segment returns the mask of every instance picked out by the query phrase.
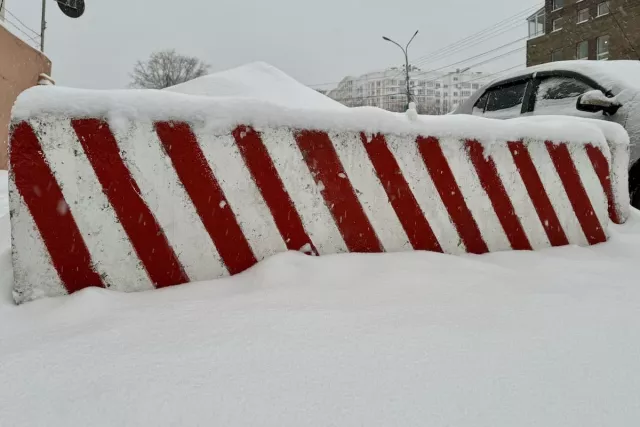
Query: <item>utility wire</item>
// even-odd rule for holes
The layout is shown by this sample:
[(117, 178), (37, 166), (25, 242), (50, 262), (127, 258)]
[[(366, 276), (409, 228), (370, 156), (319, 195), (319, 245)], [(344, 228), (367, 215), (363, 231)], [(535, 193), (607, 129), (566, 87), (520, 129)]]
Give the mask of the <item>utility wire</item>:
[[(521, 23), (521, 19), (535, 10), (543, 6), (538, 4), (538, 6), (530, 7), (485, 29), (464, 38), (450, 45), (418, 58), (413, 63), (414, 66), (420, 66), (429, 61), (435, 61), (465, 50), (511, 30), (518, 28)], [(399, 76), (402, 73), (398, 73), (394, 78)]]
[[(524, 40), (529, 37), (524, 37), (508, 43), (507, 43), (496, 48), (491, 49), (474, 56), (452, 63), (446, 65), (438, 68), (420, 72), (415, 75), (424, 75), (436, 72), (457, 65), (464, 63), (470, 60), (479, 58), (488, 54), (517, 43)], [(313, 85), (306, 85), (310, 87), (321, 86), (330, 84), (341, 83), (342, 80), (338, 82), (331, 82), (321, 83)], [(380, 77), (372, 77), (367, 79), (363, 79), (364, 81), (373, 80)], [(394, 77), (390, 77), (389, 79), (394, 79), (404, 72), (404, 71)], [(442, 77), (439, 77), (432, 81), (437, 80)], [(468, 68), (471, 68), (475, 65), (473, 65)], [(524, 49), (520, 48), (516, 50)]]
[[(517, 28), (520, 24), (520, 20), (524, 15), (528, 14), (541, 7), (541, 5), (537, 5), (521, 11), (478, 32), (464, 38), (428, 54), (418, 58), (417, 62), (421, 64), (425, 62), (425, 58), (432, 59), (442, 59), (446, 57), (488, 40), (507, 31)], [(315, 87), (337, 84), (341, 83), (344, 80), (330, 82), (311, 84), (306, 86)], [(395, 79), (405, 72), (402, 70), (392, 78)], [(366, 81), (376, 79), (379, 77), (372, 77), (364, 80)], [(526, 36), (520, 40), (526, 39)], [(506, 23), (507, 27), (503, 28)]]
[[(40, 34), (31, 28), (22, 21), (14, 14), (8, 9), (5, 9), (5, 11), (17, 21), (24, 27), (29, 30), (35, 34), (35, 36), (40, 36)], [(2, 6), (0, 4), (0, 10)], [(3, 2), (5, 1), (3, 0), (2, 0)]]
[(21, 28), (13, 22), (7, 18), (5, 17), (6, 18), (5, 21), (6, 22), (11, 25), (17, 30), (23, 34), (28, 40), (37, 44), (39, 42), (33, 38), (37, 36), (32, 36), (27, 33)]
[[(501, 33), (506, 30), (510, 30), (514, 29), (521, 24), (521, 20), (525, 14), (527, 15), (541, 6), (535, 6), (535, 7), (527, 9), (516, 14), (485, 29), (464, 38), (454, 43), (422, 56), (413, 61), (415, 64), (419, 63), (423, 63), (426, 58), (431, 59), (439, 57), (444, 54), (448, 55), (453, 50), (458, 51), (475, 45), (480, 42), (485, 41)], [(501, 30), (501, 32), (496, 33), (497, 30)]]

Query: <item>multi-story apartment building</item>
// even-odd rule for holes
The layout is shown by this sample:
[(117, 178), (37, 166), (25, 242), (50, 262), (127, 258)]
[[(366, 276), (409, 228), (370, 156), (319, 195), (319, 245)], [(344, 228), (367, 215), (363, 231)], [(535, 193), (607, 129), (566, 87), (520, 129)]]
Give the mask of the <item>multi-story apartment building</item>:
[(613, 59), (640, 59), (640, 0), (546, 0), (545, 6), (528, 18), (529, 32), (529, 39), (527, 43), (527, 65), (530, 66), (553, 61), (580, 59), (600, 60)]
[[(442, 114), (447, 113), (469, 97), (476, 90), (488, 82), (491, 78), (484, 73), (465, 70), (457, 70), (449, 72), (424, 72), (413, 66), (410, 71), (410, 90), (412, 101), (416, 102), (419, 113), (436, 114)], [(405, 69), (394, 67), (383, 71), (374, 72), (355, 77), (347, 77), (342, 80), (336, 89), (329, 92), (328, 96), (350, 107), (361, 106), (374, 106), (392, 111), (404, 111), (407, 103)]]

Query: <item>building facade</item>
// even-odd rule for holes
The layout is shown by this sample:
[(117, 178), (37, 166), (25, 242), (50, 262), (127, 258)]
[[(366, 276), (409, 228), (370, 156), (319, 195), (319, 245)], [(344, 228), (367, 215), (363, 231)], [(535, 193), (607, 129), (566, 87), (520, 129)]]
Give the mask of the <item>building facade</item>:
[(529, 38), (527, 45), (527, 65), (531, 66), (554, 61), (580, 59), (598, 60), (617, 59), (640, 60), (640, 0), (545, 0), (545, 6), (528, 18)]
[(7, 163), (8, 131), (12, 107), (18, 95), (24, 90), (39, 83), (40, 73), (51, 74), (51, 63), (46, 56), (29, 45), (4, 27), (0, 21), (0, 131), (0, 169), (7, 169)]
[[(424, 72), (414, 66), (410, 71), (410, 92), (412, 101), (416, 103), (418, 112), (422, 114), (445, 114), (453, 109), (490, 80), (485, 73), (462, 70), (457, 70), (449, 72)], [(345, 77), (336, 88), (328, 93), (329, 97), (350, 107), (367, 106), (373, 106), (392, 111), (405, 111), (407, 103), (405, 72), (404, 68), (393, 67), (383, 71), (369, 73), (356, 77)]]

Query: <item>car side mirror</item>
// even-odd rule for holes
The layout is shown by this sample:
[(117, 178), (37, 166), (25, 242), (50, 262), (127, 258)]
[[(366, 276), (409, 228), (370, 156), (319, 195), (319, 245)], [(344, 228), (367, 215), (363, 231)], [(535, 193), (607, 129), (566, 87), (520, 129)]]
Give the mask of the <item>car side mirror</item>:
[(622, 105), (617, 101), (615, 97), (611, 98), (607, 97), (601, 90), (593, 90), (580, 95), (577, 100), (576, 107), (579, 111), (591, 112), (594, 113), (602, 111), (605, 115), (612, 115), (616, 113)]

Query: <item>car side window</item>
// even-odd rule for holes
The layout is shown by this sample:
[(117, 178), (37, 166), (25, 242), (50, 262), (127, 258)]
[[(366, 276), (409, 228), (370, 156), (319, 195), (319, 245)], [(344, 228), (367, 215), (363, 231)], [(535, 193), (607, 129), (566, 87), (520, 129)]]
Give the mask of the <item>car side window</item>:
[(485, 92), (476, 102), (473, 107), (472, 114), (473, 115), (483, 115), (486, 105), (489, 94), (489, 92)]
[(523, 81), (500, 87), (489, 91), (483, 116), (491, 118), (512, 118), (520, 115), (528, 81)]
[(595, 88), (586, 83), (573, 77), (549, 77), (540, 81), (535, 100), (534, 115), (568, 115), (591, 116), (594, 114), (581, 112), (576, 109), (576, 103), (579, 96)]

